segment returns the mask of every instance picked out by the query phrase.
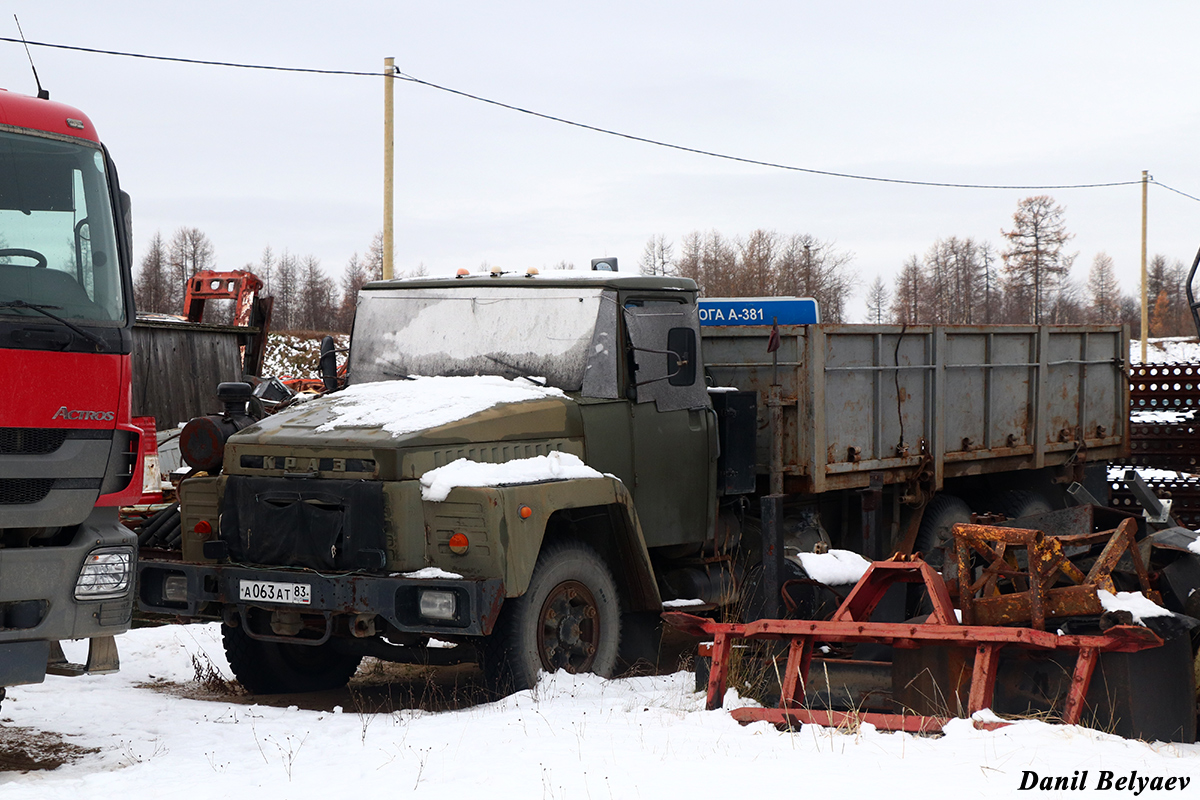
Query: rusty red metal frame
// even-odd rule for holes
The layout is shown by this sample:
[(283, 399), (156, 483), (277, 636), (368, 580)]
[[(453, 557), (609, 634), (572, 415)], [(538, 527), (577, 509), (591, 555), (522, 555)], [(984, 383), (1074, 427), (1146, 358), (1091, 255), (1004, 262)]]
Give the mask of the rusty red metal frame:
[[(938, 733), (950, 718), (896, 713), (859, 713), (806, 708), (805, 691), (815, 648), (819, 642), (850, 643), (876, 642), (899, 648), (917, 648), (927, 644), (976, 648), (967, 712), (972, 714), (992, 706), (1000, 650), (1005, 647), (1041, 650), (1075, 650), (1078, 654), (1062, 722), (1076, 725), (1082, 717), (1085, 697), (1100, 651), (1133, 652), (1162, 645), (1162, 640), (1148, 629), (1136, 626), (1116, 626), (1099, 635), (1060, 635), (1025, 627), (962, 625), (957, 622), (946, 585), (939, 574), (923, 561), (874, 562), (830, 620), (763, 620), (742, 624), (717, 622), (678, 611), (663, 613), (664, 621), (693, 635), (712, 635), (712, 663), (707, 690), (707, 709), (720, 709), (726, 690), (731, 651), (734, 640), (789, 640), (789, 649), (778, 708), (741, 708), (730, 711), (738, 722), (767, 721), (778, 725), (808, 723), (843, 726), (866, 721), (883, 730)], [(933, 609), (926, 621), (919, 623), (871, 623), (868, 618), (889, 587), (896, 583), (924, 583)], [(976, 723), (977, 727), (993, 728), (1006, 723)]]
[[(1038, 630), (1046, 630), (1046, 618), (1102, 614), (1104, 610), (1096, 594), (1098, 589), (1116, 593), (1111, 574), (1125, 554), (1129, 555), (1142, 592), (1154, 602), (1161, 604), (1161, 596), (1151, 588), (1148, 574), (1135, 540), (1137, 522), (1129, 517), (1112, 530), (1080, 534), (1049, 536), (1042, 531), (971, 524), (955, 524), (953, 528), (958, 568), (958, 595), (964, 623), (986, 625), (1025, 623)], [(1064, 548), (1104, 544), (1102, 551), (1086, 574), (1067, 557)], [(972, 554), (978, 554), (987, 563), (979, 565), (973, 563)], [(1024, 569), (1017, 554), (1025, 550)]]
[(252, 273), (244, 270), (222, 271), (201, 270), (191, 277), (185, 287), (185, 297), (184, 308), (186, 317), (189, 322), (198, 323), (202, 321), (205, 301), (211, 299), (230, 299), (235, 301), (233, 324), (240, 327), (251, 326), (254, 301), (264, 287), (262, 280)]

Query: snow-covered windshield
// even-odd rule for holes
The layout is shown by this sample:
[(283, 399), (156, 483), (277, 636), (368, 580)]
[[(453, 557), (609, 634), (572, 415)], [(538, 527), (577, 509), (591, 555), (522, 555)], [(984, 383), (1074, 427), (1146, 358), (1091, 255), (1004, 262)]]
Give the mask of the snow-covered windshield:
[[(18, 301), (45, 306), (61, 317), (100, 323), (122, 323), (125, 315), (118, 255), (104, 155), (98, 146), (0, 130), (0, 303)], [(5, 314), (36, 315), (31, 310), (3, 308)]]
[(596, 287), (567, 288), (477, 287), (400, 288), (364, 291), (360, 297), (352, 340), (351, 379), (354, 384), (415, 376), (495, 375), (508, 378), (533, 377), (544, 379), (547, 385), (574, 392), (583, 388), (588, 370), (615, 374), (615, 294)]

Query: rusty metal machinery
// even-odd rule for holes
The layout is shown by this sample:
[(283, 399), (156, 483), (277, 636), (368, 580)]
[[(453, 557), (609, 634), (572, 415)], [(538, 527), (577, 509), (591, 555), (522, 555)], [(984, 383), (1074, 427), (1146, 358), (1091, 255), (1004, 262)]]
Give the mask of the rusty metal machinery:
[[(1038, 530), (971, 524), (953, 525), (958, 569), (957, 592), (964, 625), (1001, 625), (1024, 624), (1038, 631), (1046, 630), (1046, 619), (1104, 614), (1097, 590), (1117, 593), (1112, 573), (1126, 556), (1142, 594), (1161, 605), (1162, 597), (1152, 589), (1144, 560), (1135, 542), (1138, 522), (1128, 517), (1113, 530), (1052, 536)], [(1092, 549), (1102, 548), (1098, 555), (1091, 556)], [(1069, 552), (1081, 561), (1078, 565)]]
[[(948, 581), (922, 560), (899, 556), (888, 562), (875, 562), (829, 619), (768, 619), (739, 624), (719, 623), (680, 613), (663, 614), (666, 621), (687, 632), (713, 638), (699, 650), (712, 664), (702, 682), (711, 708), (720, 707), (726, 688), (760, 672), (777, 678), (761, 699), (767, 707), (735, 709), (731, 714), (741, 722), (764, 720), (780, 725), (804, 724), (847, 725), (868, 721), (881, 729), (938, 732), (948, 719), (990, 708), (999, 713), (1086, 724), (1126, 736), (1177, 741), (1194, 741), (1196, 726), (1191, 628), (1200, 609), (1200, 561), (1190, 548), (1197, 535), (1170, 524), (1169, 507), (1160, 507), (1163, 527), (1129, 512), (1082, 504), (1002, 524), (955, 524)], [(908, 583), (925, 594), (927, 615), (898, 622), (874, 614), (890, 587)], [(1130, 611), (1105, 609), (1101, 592), (1138, 591), (1172, 613), (1147, 617), (1135, 626)], [(871, 673), (873, 691), (861, 692), (855, 672)], [(854, 659), (880, 657), (879, 644), (891, 650), (879, 664)], [(1147, 486), (1132, 475), (1130, 485), (1145, 495)], [(859, 654), (858, 645), (875, 646), (876, 655)]]
[(234, 301), (233, 324), (244, 327), (253, 324), (253, 312), (255, 300), (264, 287), (264, 282), (251, 272), (239, 270), (223, 271), (201, 270), (189, 279), (185, 288), (184, 310), (187, 320), (194, 323), (202, 322), (206, 299), (228, 299)]
[[(974, 658), (961, 682), (970, 686), (965, 712), (971, 714), (993, 707), (1002, 649), (1074, 654), (1070, 685), (1061, 720), (1072, 725), (1083, 720), (1093, 674), (1102, 653), (1132, 653), (1162, 646), (1163, 640), (1146, 628), (1121, 624), (1094, 635), (1058, 634), (1028, 627), (959, 624), (942, 577), (923, 561), (874, 562), (830, 620), (761, 620), (750, 623), (721, 623), (680, 612), (663, 613), (665, 621), (686, 632), (714, 637), (707, 650), (712, 659), (707, 688), (707, 708), (720, 708), (726, 691), (735, 640), (787, 641), (787, 662), (781, 670), (780, 700), (776, 708), (746, 707), (730, 711), (739, 722), (767, 721), (778, 725), (815, 724), (838, 725), (868, 722), (881, 729), (926, 733), (940, 731), (949, 719), (947, 715), (895, 711), (891, 712), (849, 711), (815, 708), (807, 700), (814, 650), (822, 643), (885, 643), (899, 650), (935, 647), (974, 651)], [(896, 583), (920, 583), (927, 590), (932, 609), (926, 620), (899, 623), (871, 622), (871, 614), (889, 588)], [(960, 686), (942, 687), (947, 695), (956, 694)], [(1006, 723), (976, 722), (979, 727), (996, 727)]]

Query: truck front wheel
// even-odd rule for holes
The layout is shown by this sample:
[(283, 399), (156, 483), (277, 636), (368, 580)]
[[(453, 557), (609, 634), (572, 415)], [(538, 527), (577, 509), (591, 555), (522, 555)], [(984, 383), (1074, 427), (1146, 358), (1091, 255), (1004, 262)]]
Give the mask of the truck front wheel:
[(485, 649), (483, 666), (490, 684), (502, 693), (530, 688), (536, 683), (539, 670), (553, 672), (562, 669), (572, 674), (590, 672), (607, 677), (611, 675), (617, 662), (621, 624), (620, 606), (614, 580), (606, 565), (593, 549), (579, 542), (565, 541), (547, 544), (539, 557), (527, 591), (520, 597), (506, 601), (495, 629)]
[(234, 675), (244, 688), (254, 694), (300, 693), (339, 688), (345, 685), (357, 670), (362, 657), (338, 652), (330, 641), (316, 646), (263, 641), (251, 638), (242, 628), (222, 625), (224, 649)]

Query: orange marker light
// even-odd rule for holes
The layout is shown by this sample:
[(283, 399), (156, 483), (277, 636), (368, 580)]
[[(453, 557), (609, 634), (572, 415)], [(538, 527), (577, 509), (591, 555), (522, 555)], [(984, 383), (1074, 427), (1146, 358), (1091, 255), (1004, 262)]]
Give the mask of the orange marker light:
[(471, 273), (465, 268), (459, 268), (456, 273), (456, 276), (459, 278), (466, 277)]
[(521, 506), (519, 510), (519, 514), (522, 519), (528, 519), (532, 514), (532, 509), (527, 506)]
[(469, 545), (468, 537), (464, 534), (460, 532), (452, 535), (449, 540), (449, 548), (453, 554), (461, 555), (467, 552)]

